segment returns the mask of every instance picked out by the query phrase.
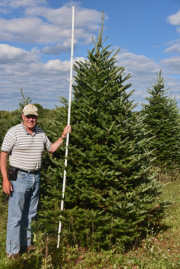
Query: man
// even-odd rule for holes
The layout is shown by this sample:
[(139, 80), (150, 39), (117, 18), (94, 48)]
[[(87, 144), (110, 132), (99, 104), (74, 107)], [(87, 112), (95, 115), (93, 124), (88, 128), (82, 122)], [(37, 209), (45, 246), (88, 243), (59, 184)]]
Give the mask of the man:
[[(41, 128), (36, 126), (38, 115), (38, 110), (36, 106), (29, 104), (24, 107), (22, 116), (23, 122), (11, 128), (5, 136), (1, 149), (1, 171), (3, 179), (3, 191), (10, 196), (9, 201), (8, 215), (7, 234), (6, 249), (9, 258), (14, 258), (19, 257), (19, 252), (24, 249), (30, 250), (32, 247), (31, 223), (34, 216), (36, 215), (39, 198), (40, 184), (40, 171), (43, 153), (44, 149), (52, 153), (56, 151), (61, 145), (69, 132), (71, 132), (71, 125), (65, 127), (61, 136), (55, 143), (51, 143), (46, 135)], [(7, 161), (9, 155), (9, 174), (7, 171)]]

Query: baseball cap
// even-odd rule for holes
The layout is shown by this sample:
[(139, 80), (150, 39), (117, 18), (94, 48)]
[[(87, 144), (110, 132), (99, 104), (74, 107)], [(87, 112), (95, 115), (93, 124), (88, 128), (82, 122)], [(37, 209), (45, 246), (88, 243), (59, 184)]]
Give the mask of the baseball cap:
[(31, 104), (29, 104), (25, 106), (23, 110), (23, 113), (25, 116), (30, 115), (34, 115), (38, 116), (38, 109), (35, 105)]

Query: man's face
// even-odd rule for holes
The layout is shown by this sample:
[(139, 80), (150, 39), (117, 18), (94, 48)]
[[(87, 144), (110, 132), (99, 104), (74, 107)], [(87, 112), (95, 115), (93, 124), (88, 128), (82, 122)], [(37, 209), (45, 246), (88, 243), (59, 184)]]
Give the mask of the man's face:
[(33, 115), (29, 115), (25, 116), (26, 115), (22, 114), (22, 118), (24, 123), (24, 125), (26, 129), (30, 129), (33, 130), (37, 122), (37, 116)]

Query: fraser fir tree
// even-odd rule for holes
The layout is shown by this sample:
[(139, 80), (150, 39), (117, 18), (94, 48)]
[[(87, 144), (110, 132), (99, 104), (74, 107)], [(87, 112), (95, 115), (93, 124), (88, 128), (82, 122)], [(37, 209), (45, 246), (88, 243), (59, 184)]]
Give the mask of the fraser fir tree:
[[(72, 103), (72, 113), (71, 118), (72, 132), (70, 136), (70, 141), (67, 174), (67, 180), (65, 198), (65, 210), (61, 212), (63, 228), (61, 239), (70, 244), (76, 244), (97, 249), (103, 248), (107, 249), (117, 244), (121, 246), (134, 242), (146, 233), (147, 227), (157, 224), (162, 215), (164, 204), (159, 201), (160, 186), (150, 174), (151, 163), (150, 152), (146, 147), (147, 139), (141, 118), (131, 111), (134, 107), (133, 102), (128, 99), (133, 94), (127, 92), (131, 84), (127, 82), (131, 75), (125, 75), (123, 67), (116, 66), (116, 60), (113, 51), (109, 50), (110, 45), (104, 48), (101, 31), (92, 51), (88, 51), (87, 60), (75, 64), (74, 68), (76, 72), (74, 88), (74, 99)], [(51, 166), (46, 159), (42, 200), (39, 224), (43, 226), (44, 232), (55, 233), (56, 224), (58, 227), (58, 204), (61, 198), (61, 183), (59, 175), (63, 173), (63, 148), (53, 156)], [(54, 125), (60, 127), (60, 123), (67, 112), (67, 102), (64, 109), (55, 115)]]
[(145, 115), (144, 122), (146, 125), (147, 131), (149, 131), (149, 137), (151, 137), (150, 145), (150, 149), (155, 151), (153, 152), (155, 159), (154, 164), (161, 168), (172, 169), (180, 167), (180, 130), (179, 111), (177, 107), (176, 101), (174, 100), (166, 94), (164, 79), (162, 76), (160, 70), (157, 80), (153, 86), (152, 89), (148, 89), (149, 96), (145, 99), (149, 102), (144, 105), (142, 112)]

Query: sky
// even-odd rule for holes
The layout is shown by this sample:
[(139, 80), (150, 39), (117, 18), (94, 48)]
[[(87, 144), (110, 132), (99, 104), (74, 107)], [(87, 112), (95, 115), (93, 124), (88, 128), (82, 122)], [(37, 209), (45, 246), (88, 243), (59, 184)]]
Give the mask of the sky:
[(107, 38), (104, 45), (110, 45), (114, 51), (121, 50), (116, 56), (116, 65), (125, 67), (125, 75), (130, 73), (131, 77), (128, 82), (132, 84), (131, 90), (135, 90), (131, 98), (137, 105), (137, 110), (141, 110), (141, 104), (146, 103), (147, 91), (156, 81), (161, 68), (168, 95), (176, 99), (178, 107), (180, 108), (180, 0), (85, 0), (80, 1), (40, 0), (0, 0), (0, 110), (14, 110), (19, 108), (19, 103), (22, 98), (21, 88), (25, 97), (30, 97), (33, 103), (37, 103), (46, 108), (52, 109), (60, 105), (60, 97), (69, 98), (70, 65), (71, 55), (72, 11), (72, 6), (75, 6), (74, 55), (73, 61), (82, 61), (87, 58), (87, 51), (93, 48), (92, 36), (96, 41), (101, 28), (102, 10), (104, 14), (103, 38)]

